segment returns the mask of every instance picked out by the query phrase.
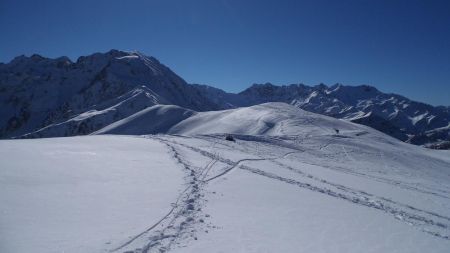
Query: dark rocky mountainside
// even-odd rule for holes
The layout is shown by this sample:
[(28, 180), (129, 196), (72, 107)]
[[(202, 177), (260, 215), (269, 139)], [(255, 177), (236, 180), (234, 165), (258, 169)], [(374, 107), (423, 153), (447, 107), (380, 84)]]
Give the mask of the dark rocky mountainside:
[(218, 109), (218, 107), (194, 88), (153, 57), (148, 57), (136, 52), (124, 52), (116, 50), (112, 50), (106, 53), (97, 53), (87, 56), (80, 57), (76, 62), (72, 62), (66, 57), (51, 59), (36, 55), (30, 57), (22, 56), (17, 57), (9, 63), (0, 65), (0, 122), (0, 138), (20, 137), (24, 135), (33, 136), (62, 136), (84, 134), (89, 133), (152, 105), (159, 104), (172, 104), (200, 111)]

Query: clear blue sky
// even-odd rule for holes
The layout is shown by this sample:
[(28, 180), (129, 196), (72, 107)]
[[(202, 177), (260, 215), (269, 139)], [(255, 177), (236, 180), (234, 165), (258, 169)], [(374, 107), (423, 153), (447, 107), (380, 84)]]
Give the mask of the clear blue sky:
[(435, 105), (450, 105), (450, 1), (416, 0), (397, 1), (365, 0), (351, 1), (343, 0), (279, 1), (251, 0), (148, 0), (144, 1), (122, 0), (78, 0), (74, 1), (18, 0), (0, 0), (0, 62), (8, 62), (17, 55), (38, 53), (50, 57), (66, 55), (74, 59), (81, 55), (107, 51), (112, 48), (124, 50), (137, 50), (157, 58), (189, 82), (207, 84), (233, 92), (240, 91), (253, 83), (271, 82), (277, 84), (303, 83), (314, 85), (322, 82), (330, 85), (338, 82), (349, 85), (370, 84), (386, 92), (392, 92)]

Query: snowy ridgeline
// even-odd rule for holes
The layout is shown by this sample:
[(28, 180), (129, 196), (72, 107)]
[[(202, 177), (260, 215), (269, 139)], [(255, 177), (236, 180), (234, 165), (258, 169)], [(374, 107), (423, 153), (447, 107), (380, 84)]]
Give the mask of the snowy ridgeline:
[[(346, 120), (369, 126), (396, 138), (413, 144), (444, 148), (450, 144), (450, 108), (443, 106), (436, 107), (418, 102), (412, 101), (400, 95), (383, 93), (370, 86), (346, 86), (338, 84), (329, 87), (322, 84), (314, 86), (295, 84), (284, 86), (277, 86), (270, 84), (256, 84), (237, 94), (227, 93), (219, 89), (204, 85), (188, 84), (180, 77), (153, 57), (149, 57), (137, 52), (127, 52), (112, 50), (105, 53), (98, 53), (81, 57), (75, 63), (66, 57), (51, 59), (36, 55), (30, 57), (20, 56), (5, 65), (0, 63), (0, 138), (25, 138), (69, 136), (90, 134), (139, 112), (145, 114), (144, 110), (155, 105), (173, 105), (200, 112), (250, 106), (270, 102), (283, 102), (308, 111)], [(154, 125), (155, 132), (162, 127)], [(162, 121), (175, 119), (171, 117)]]
[[(309, 113), (281, 103), (270, 104), (219, 112), (198, 113), (173, 106), (160, 106), (148, 109), (102, 129), (98, 133), (136, 134), (132, 136), (106, 135), (26, 140), (4, 140), (0, 141), (0, 232), (0, 252), (63, 252), (67, 253), (90, 252), (344, 252), (450, 252), (450, 153), (406, 144), (373, 129), (346, 121)], [(155, 130), (154, 120), (160, 122), (158, 127), (171, 135), (143, 135)], [(226, 133), (233, 133), (231, 140), (225, 140)]]

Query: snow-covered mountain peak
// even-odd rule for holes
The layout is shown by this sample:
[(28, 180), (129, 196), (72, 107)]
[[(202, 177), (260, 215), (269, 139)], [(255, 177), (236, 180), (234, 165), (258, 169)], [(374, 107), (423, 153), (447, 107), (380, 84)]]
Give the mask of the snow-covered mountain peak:
[(192, 86), (188, 84), (180, 77), (153, 57), (148, 56), (136, 51), (129, 52), (117, 50), (111, 50), (104, 53), (96, 53), (86, 56), (79, 57), (75, 63), (66, 57), (61, 57), (53, 59), (36, 55), (28, 57), (24, 56), (18, 57), (9, 63), (0, 66), (0, 100), (4, 103), (0, 109), (0, 136), (4, 138), (24, 135), (30, 133), (37, 132), (51, 125), (58, 125), (58, 129), (64, 129), (60, 125), (65, 122), (70, 122), (70, 128), (65, 130), (51, 131), (60, 135), (84, 134), (97, 129), (145, 108), (157, 104), (172, 104), (199, 111), (219, 109), (217, 105), (212, 102)]
[(149, 72), (153, 75), (158, 76), (164, 76), (167, 72), (171, 72), (171, 70), (162, 64), (155, 58), (151, 56), (148, 56), (138, 51), (124, 51), (113, 49), (105, 53), (95, 53), (91, 55), (87, 56), (82, 56), (78, 58), (77, 63), (81, 65), (86, 65), (92, 68), (99, 68), (108, 67), (112, 65), (121, 65), (115, 68), (121, 68), (132, 69), (129, 71), (134, 72), (138, 71), (143, 72)]

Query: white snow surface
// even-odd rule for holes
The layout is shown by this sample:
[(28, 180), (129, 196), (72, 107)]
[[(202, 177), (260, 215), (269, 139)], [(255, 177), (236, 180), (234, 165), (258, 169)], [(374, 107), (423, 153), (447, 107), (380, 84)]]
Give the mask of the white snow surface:
[(172, 159), (167, 147), (159, 142), (137, 138), (114, 136), (95, 136), (91, 137), (81, 137), (23, 140), (4, 140), (0, 141), (0, 226), (0, 253), (37, 252), (63, 252), (67, 253), (88, 252), (102, 252), (113, 244), (127, 240), (130, 235), (138, 234), (157, 221), (171, 208), (170, 204), (178, 194), (182, 187), (184, 173), (180, 166)]
[(253, 135), (294, 135), (302, 133), (307, 133), (311, 134), (318, 133), (335, 133), (335, 129), (342, 131), (351, 131), (360, 130), (362, 126), (345, 121), (329, 117), (308, 112), (285, 103), (280, 103), (273, 102), (253, 106), (221, 111), (201, 112), (179, 123), (171, 128), (168, 132), (175, 134), (183, 134), (187, 135), (200, 134), (229, 133)]
[[(0, 197), (1, 205), (0, 232), (0, 252), (249, 252), (408, 252), (450, 252), (450, 155), (448, 151), (431, 150), (407, 144), (367, 127), (307, 112), (280, 103), (268, 103), (263, 105), (217, 112), (199, 112), (184, 119), (174, 116), (175, 121), (163, 127), (165, 134), (125, 136), (109, 135), (46, 139), (0, 141)], [(148, 123), (158, 115), (179, 115), (171, 112), (185, 112), (181, 107), (151, 107), (101, 133), (147, 133)], [(228, 141), (224, 138), (230, 132), (236, 141)]]
[(135, 135), (150, 134), (162, 132), (165, 132), (174, 125), (196, 113), (194, 111), (173, 105), (154, 105), (156, 106), (149, 107), (126, 118), (113, 123), (93, 133), (94, 134), (130, 134)]

